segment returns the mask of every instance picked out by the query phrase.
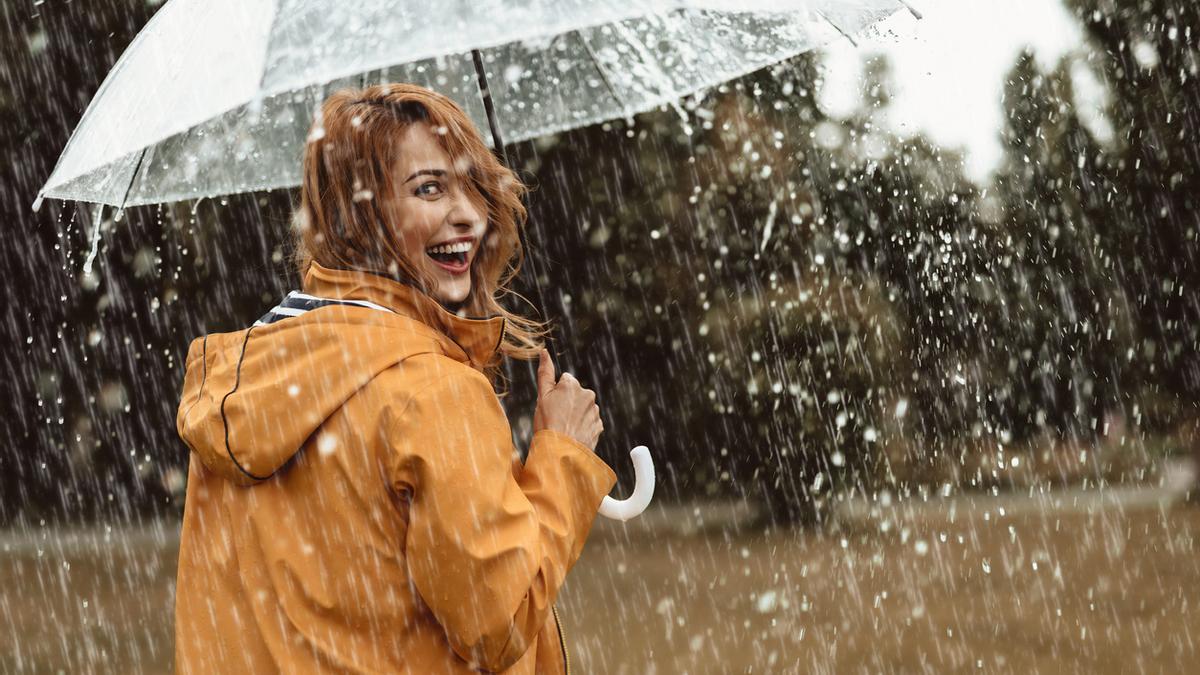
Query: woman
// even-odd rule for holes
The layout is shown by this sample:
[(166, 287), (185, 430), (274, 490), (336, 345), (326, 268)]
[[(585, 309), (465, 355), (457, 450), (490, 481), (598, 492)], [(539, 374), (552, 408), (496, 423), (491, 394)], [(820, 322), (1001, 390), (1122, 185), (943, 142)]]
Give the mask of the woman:
[[(324, 102), (306, 147), (297, 234), (303, 287), (245, 331), (199, 337), (190, 347), (177, 421), (179, 433), (192, 450), (179, 561), (176, 607), (176, 662), (180, 673), (345, 672), (365, 673), (566, 672), (569, 662), (552, 603), (583, 545), (602, 498), (616, 483), (613, 471), (592, 453), (602, 428), (593, 393), (565, 372), (559, 380), (542, 344), (543, 326), (504, 310), (497, 302), (519, 265), (524, 185), (493, 157), (461, 109), (441, 95), (415, 86), (394, 84), (335, 93)], [(492, 383), (502, 357), (540, 358), (533, 441), (522, 466)]]

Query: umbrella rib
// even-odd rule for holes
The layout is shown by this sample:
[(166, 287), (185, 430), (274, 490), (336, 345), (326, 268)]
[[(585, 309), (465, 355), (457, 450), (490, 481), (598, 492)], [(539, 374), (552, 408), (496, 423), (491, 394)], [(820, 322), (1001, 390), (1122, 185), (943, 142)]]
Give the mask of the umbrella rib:
[(602, 79), (613, 98), (622, 109), (624, 108), (624, 103), (618, 94), (613, 84), (605, 67), (602, 63), (583, 33), (581, 28), (575, 31), (589, 56), (595, 65)]
[(129, 182), (129, 183), (118, 207), (119, 210), (123, 211), (136, 178), (142, 164), (148, 148), (143, 148), (140, 152)]
[(815, 10), (817, 14), (828, 23), (839, 33), (849, 41), (853, 46), (858, 47), (858, 43), (850, 35), (834, 22), (823, 12), (819, 10)]
[(277, 0), (273, 0), (273, 13), (268, 28), (267, 38), (263, 50), (263, 69), (258, 79), (258, 93), (262, 95), (267, 78), (269, 67), (268, 58), (271, 54), (271, 48), (275, 39), (277, 22), (280, 20), (279, 3)]
[(923, 15), (920, 11), (915, 8), (906, 0), (899, 0), (900, 3), (905, 6), (914, 17), (918, 20), (923, 19)]

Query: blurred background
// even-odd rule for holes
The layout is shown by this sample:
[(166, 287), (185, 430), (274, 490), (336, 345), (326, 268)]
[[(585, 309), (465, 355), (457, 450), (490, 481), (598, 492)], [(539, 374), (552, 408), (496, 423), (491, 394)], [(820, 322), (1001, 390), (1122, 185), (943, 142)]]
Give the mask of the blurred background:
[[(1200, 10), (1191, 0), (921, 0), (924, 21), (901, 14), (862, 34), (685, 99), (683, 111), (665, 110), (511, 146), (509, 159), (531, 186), (527, 295), (553, 325), (560, 364), (597, 391), (607, 431), (597, 452), (630, 484), (627, 450), (640, 442), (653, 449), (661, 476), (654, 509), (628, 526), (599, 523), (560, 600), (574, 668), (599, 673), (926, 671), (1184, 672), (1200, 655), (1200, 509), (1194, 498), (1200, 446), (1200, 243)], [(0, 672), (167, 672), (171, 669), (174, 566), (188, 459), (174, 422), (187, 344), (197, 335), (242, 329), (299, 283), (288, 262), (295, 192), (283, 191), (128, 209), (122, 222), (102, 222), (96, 278), (82, 275), (92, 223), (87, 209), (50, 199), (37, 214), (29, 206), (107, 71), (161, 3), (142, 0), (13, 0), (0, 6), (0, 173), (2, 323), (0, 444)], [(512, 394), (504, 401), (520, 448), (529, 438), (534, 394), (532, 370), (521, 362), (509, 367)]]

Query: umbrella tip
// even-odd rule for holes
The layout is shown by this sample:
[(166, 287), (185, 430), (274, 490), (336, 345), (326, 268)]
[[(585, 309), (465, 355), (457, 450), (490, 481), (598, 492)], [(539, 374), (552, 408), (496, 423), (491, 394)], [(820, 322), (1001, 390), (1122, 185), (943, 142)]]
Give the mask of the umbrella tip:
[(32, 210), (35, 212), (39, 212), (41, 207), (44, 200), (44, 194), (39, 193), (32, 205)]

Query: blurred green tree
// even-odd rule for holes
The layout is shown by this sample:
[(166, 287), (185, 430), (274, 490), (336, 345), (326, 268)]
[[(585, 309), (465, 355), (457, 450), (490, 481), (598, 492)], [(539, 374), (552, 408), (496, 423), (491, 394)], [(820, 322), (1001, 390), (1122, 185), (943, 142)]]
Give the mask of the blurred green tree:
[(1200, 216), (1200, 175), (1195, 151), (1200, 139), (1200, 5), (1172, 0), (1141, 0), (1132, 3), (1109, 0), (1064, 0), (1079, 19), (1090, 46), (1088, 61), (1110, 93), (1104, 116), (1113, 129), (1113, 157), (1108, 163), (1107, 182), (1087, 185), (1088, 199), (1108, 212), (1106, 239), (1112, 243), (1111, 269), (1129, 297), (1130, 317), (1138, 342), (1123, 358), (1136, 370), (1136, 380), (1123, 388), (1123, 399), (1132, 419), (1152, 434), (1200, 417), (1197, 407), (1200, 396)]

